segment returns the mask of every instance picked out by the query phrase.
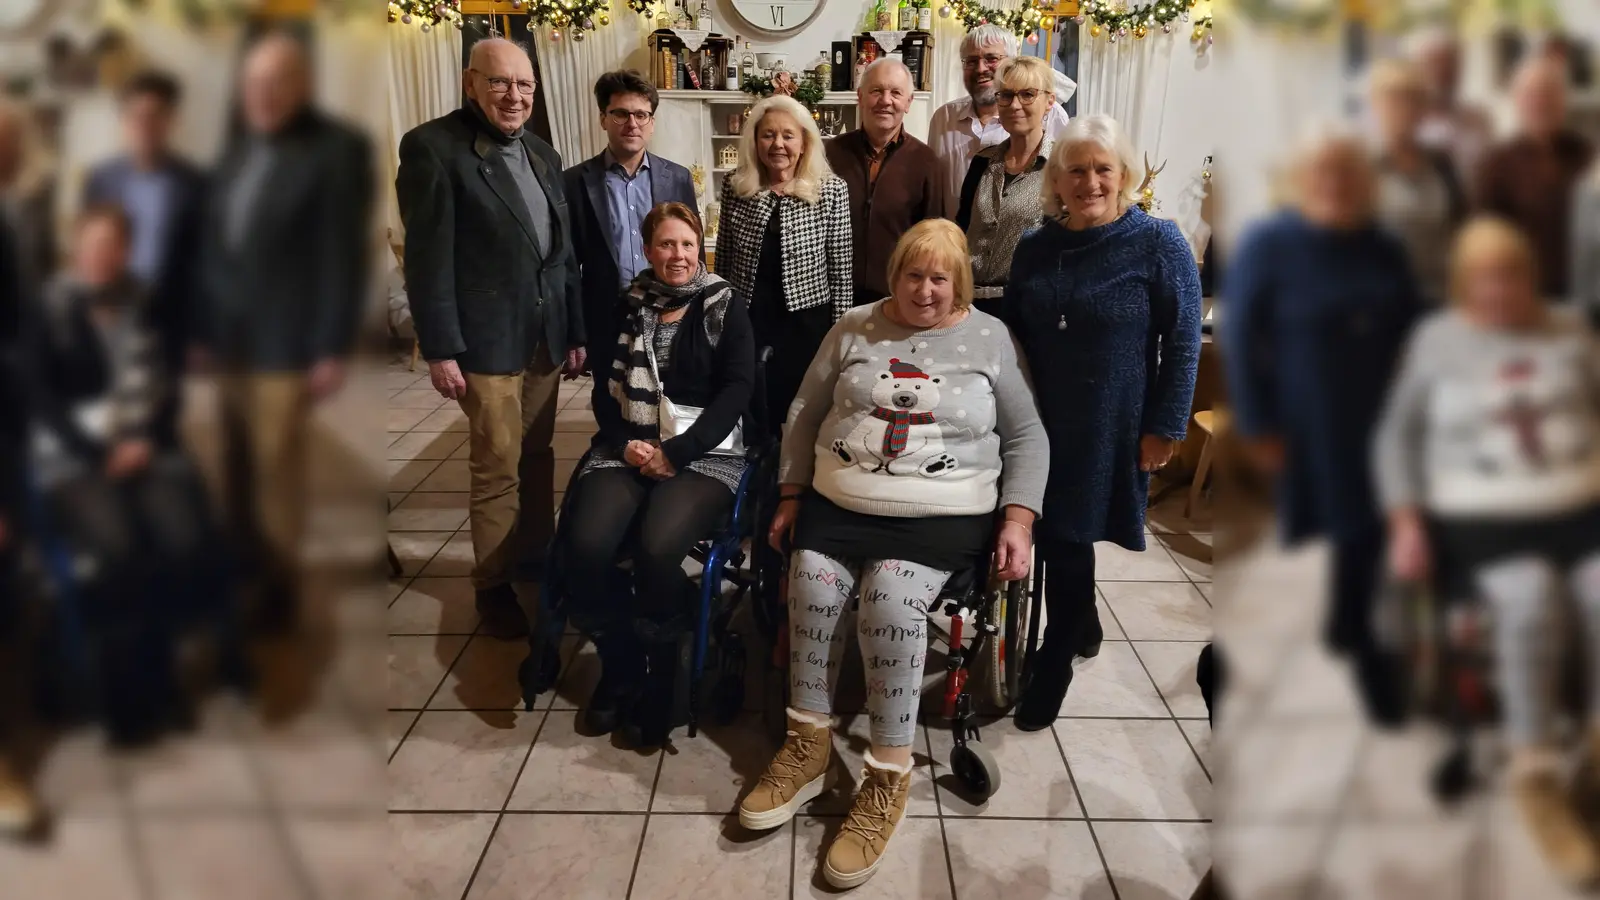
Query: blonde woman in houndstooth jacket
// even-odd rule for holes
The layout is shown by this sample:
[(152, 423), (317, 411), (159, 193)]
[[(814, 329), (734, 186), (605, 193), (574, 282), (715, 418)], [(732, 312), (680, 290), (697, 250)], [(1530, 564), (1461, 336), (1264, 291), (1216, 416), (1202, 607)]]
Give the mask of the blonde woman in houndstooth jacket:
[(755, 105), (741, 133), (739, 166), (724, 180), (715, 266), (739, 296), (748, 297), (757, 347), (770, 346), (774, 351), (766, 372), (767, 425), (776, 433), (809, 365), (828, 330), (853, 304), (851, 225), (848, 188), (828, 167), (817, 126), (803, 105), (787, 96), (772, 96)]

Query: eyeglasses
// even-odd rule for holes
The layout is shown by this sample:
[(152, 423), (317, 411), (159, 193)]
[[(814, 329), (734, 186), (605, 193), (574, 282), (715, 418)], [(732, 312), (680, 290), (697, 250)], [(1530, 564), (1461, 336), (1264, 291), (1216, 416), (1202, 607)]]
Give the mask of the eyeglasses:
[(980, 56), (970, 56), (962, 57), (961, 63), (965, 69), (973, 69), (977, 68), (980, 62), (986, 63), (991, 67), (997, 66), (1007, 58), (1003, 55), (991, 54), (987, 54)]
[(654, 117), (651, 111), (629, 110), (619, 108), (607, 111), (606, 116), (615, 124), (621, 125), (625, 124), (631, 119), (635, 124), (642, 125), (648, 123)]
[(1020, 100), (1022, 107), (1031, 107), (1043, 92), (1036, 89), (1025, 89), (1018, 91), (1002, 89), (995, 92), (999, 106), (1009, 106), (1013, 99)]
[(507, 78), (487, 75), (473, 68), (472, 71), (484, 78), (488, 84), (490, 92), (496, 94), (508, 94), (514, 85), (522, 96), (532, 96), (535, 90), (535, 82), (531, 80), (515, 80)]

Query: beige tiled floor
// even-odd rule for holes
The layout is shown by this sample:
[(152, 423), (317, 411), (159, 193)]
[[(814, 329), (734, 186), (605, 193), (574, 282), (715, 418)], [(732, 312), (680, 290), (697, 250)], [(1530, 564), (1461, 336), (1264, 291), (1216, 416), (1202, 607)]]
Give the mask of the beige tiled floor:
[[(764, 836), (744, 833), (730, 814), (773, 750), (754, 699), (741, 720), (690, 739), (680, 731), (669, 751), (643, 754), (575, 733), (577, 713), (597, 672), (591, 650), (571, 637), (562, 684), (531, 714), (518, 707), (513, 674), (524, 650), (475, 635), (467, 570), (470, 560), (462, 419), (430, 393), (424, 373), (390, 370), (390, 530), (407, 575), (390, 584), (390, 864), (401, 885), (400, 900), (497, 900), (501, 898), (754, 900), (832, 896), (820, 878), (820, 853), (849, 808), (847, 789), (824, 794), (790, 825)], [(879, 875), (853, 895), (862, 898), (1187, 898), (1209, 863), (1210, 731), (1194, 678), (1195, 658), (1211, 630), (1209, 523), (1186, 523), (1164, 502), (1145, 554), (1100, 547), (1098, 560), (1107, 640), (1099, 658), (1080, 662), (1063, 716), (1052, 731), (1024, 735), (1004, 719), (985, 721), (982, 740), (1000, 760), (1003, 786), (987, 803), (975, 806), (950, 787), (948, 732), (921, 733), (908, 816)], [(584, 382), (562, 386), (557, 441), (559, 490), (593, 433)], [(866, 738), (865, 716), (854, 715), (836, 745), (851, 770), (859, 769)]]

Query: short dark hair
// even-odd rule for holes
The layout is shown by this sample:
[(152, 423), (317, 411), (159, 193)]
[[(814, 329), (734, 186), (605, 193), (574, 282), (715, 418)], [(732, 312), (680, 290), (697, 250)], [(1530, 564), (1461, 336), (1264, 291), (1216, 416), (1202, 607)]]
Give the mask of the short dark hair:
[(656, 88), (636, 70), (619, 70), (605, 73), (597, 79), (594, 89), (595, 100), (601, 113), (605, 113), (614, 97), (619, 94), (636, 94), (646, 97), (649, 101), (652, 114), (656, 111), (659, 103), (659, 96)]
[(111, 223), (118, 231), (124, 243), (132, 239), (132, 221), (122, 206), (112, 203), (100, 203), (88, 206), (79, 213), (74, 224), (74, 235), (96, 221), (105, 221)]
[(698, 214), (684, 203), (673, 201), (658, 204), (648, 213), (642, 226), (644, 244), (649, 244), (653, 239), (654, 232), (668, 219), (674, 219), (685, 223), (693, 230), (697, 238), (697, 243), (703, 244), (703, 228)]
[(175, 107), (182, 98), (182, 89), (177, 80), (164, 72), (148, 70), (132, 75), (125, 84), (121, 92), (121, 98), (124, 103), (143, 96), (153, 97), (168, 107)]

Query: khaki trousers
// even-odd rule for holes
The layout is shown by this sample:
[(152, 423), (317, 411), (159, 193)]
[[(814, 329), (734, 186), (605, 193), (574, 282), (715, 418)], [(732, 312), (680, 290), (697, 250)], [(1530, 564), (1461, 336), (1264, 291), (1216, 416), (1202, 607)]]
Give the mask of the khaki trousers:
[(486, 590), (512, 582), (520, 570), (541, 567), (554, 528), (554, 436), (560, 369), (549, 361), (547, 349), (540, 347), (524, 372), (507, 375), (463, 374), (468, 389), (459, 403), (469, 422), (470, 523), (475, 561), (471, 579), (476, 590)]
[(224, 481), (227, 513), (245, 542), (245, 552), (254, 558), (248, 560), (268, 584), (296, 596), (300, 588), (300, 550), (307, 523), (307, 466), (311, 403), (304, 373), (231, 373), (219, 377), (223, 438)]

